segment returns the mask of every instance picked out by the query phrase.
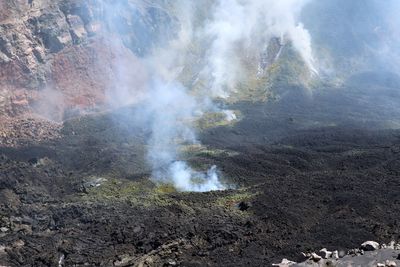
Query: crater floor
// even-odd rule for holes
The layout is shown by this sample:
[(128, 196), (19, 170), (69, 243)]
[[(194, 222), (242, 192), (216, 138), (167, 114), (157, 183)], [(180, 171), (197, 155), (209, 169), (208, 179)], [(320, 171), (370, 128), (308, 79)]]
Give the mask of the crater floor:
[[(241, 120), (234, 124), (208, 128), (199, 134), (203, 147), (187, 150), (183, 155), (193, 167), (204, 168), (216, 164), (224, 180), (235, 185), (238, 189), (203, 193), (181, 193), (168, 185), (158, 186), (149, 180), (149, 170), (144, 163), (146, 130), (128, 121), (115, 120), (115, 114), (96, 114), (67, 121), (62, 125), (44, 126), (34, 119), (21, 122), (29, 124), (23, 135), (8, 133), (19, 131), (14, 129), (1, 136), (0, 159), (0, 265), (11, 266), (267, 266), (284, 258), (299, 260), (300, 252), (315, 251), (323, 247), (333, 250), (354, 248), (366, 240), (385, 242), (400, 239), (400, 131), (394, 115), (398, 110), (384, 108), (385, 99), (366, 98), (364, 91), (353, 89), (350, 94), (339, 90), (322, 90), (308, 95), (294, 87), (290, 94), (278, 100), (262, 103), (241, 102), (228, 108), (241, 111)], [(37, 138), (25, 134), (36, 127), (48, 129)]]

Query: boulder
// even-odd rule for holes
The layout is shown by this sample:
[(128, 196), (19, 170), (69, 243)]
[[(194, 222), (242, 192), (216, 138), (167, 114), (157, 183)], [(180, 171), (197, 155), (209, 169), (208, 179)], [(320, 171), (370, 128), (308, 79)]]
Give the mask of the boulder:
[(80, 17), (76, 15), (68, 15), (67, 18), (69, 25), (70, 25), (72, 37), (74, 41), (74, 43), (78, 43), (85, 39), (87, 37), (87, 33), (85, 28), (84, 23)]
[(323, 258), (326, 259), (331, 258), (333, 253), (334, 252), (329, 251), (325, 248), (324, 248), (320, 250), (318, 254), (319, 255)]
[(374, 241), (368, 241), (361, 244), (361, 249), (365, 251), (374, 251), (378, 249), (379, 249), (380, 246), (379, 243), (378, 243)]
[(315, 262), (319, 262), (322, 258), (322, 257), (315, 253), (311, 253), (311, 260), (313, 260)]
[(385, 267), (397, 267), (397, 265), (395, 261), (391, 261), (387, 260), (385, 263)]
[(337, 260), (338, 258), (339, 260), (339, 253), (336, 249), (336, 251), (333, 251), (332, 254), (332, 258)]
[(387, 246), (387, 248), (391, 249), (395, 249), (396, 242), (395, 241), (391, 241)]

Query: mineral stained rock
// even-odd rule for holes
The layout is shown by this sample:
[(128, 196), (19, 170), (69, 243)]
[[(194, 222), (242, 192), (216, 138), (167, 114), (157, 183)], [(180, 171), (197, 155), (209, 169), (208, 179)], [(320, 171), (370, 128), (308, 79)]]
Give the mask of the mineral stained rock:
[[(157, 35), (157, 25), (169, 25), (173, 21), (165, 10), (156, 5), (146, 6), (146, 1), (141, 4), (133, 4), (128, 1), (121, 1), (120, 6), (115, 12), (130, 28), (124, 31), (117, 31), (110, 25), (106, 25), (103, 9), (106, 1), (100, 0), (93, 0), (89, 1), (77, 0), (56, 1), (46, 0), (23, 1), (9, 0), (0, 0), (0, 113), (14, 116), (33, 110), (42, 115), (58, 120), (63, 119), (64, 113), (71, 109), (90, 109), (103, 103), (105, 99), (105, 90), (112, 88), (116, 79), (128, 79), (133, 73), (124, 73), (125, 77), (117, 76), (117, 66), (124, 64), (132, 65), (135, 59), (152, 46), (148, 43), (156, 40), (147, 34)], [(151, 26), (152, 30), (140, 35), (135, 32), (136, 28), (149, 29)]]

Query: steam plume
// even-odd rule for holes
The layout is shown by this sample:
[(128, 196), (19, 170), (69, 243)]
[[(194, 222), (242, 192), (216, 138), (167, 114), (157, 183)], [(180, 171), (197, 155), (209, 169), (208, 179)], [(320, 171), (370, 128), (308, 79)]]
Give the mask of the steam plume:
[(247, 1), (233, 0), (219, 0), (214, 10), (213, 19), (205, 26), (205, 34), (212, 39), (211, 49), (207, 52), (207, 64), (205, 68), (205, 74), (211, 76), (212, 82), (211, 88), (214, 96), (223, 97), (229, 96), (230, 91), (234, 90), (237, 82), (244, 78), (243, 76), (244, 71), (241, 62), (244, 57), (249, 57), (254, 51), (261, 52), (261, 49), (268, 45), (269, 40), (274, 37), (279, 37), (282, 43), (287, 41), (291, 41), (296, 51), (300, 54), (306, 65), (312, 72), (316, 72), (312, 53), (311, 40), (309, 33), (299, 21), (299, 17), (302, 9), (309, 0), (285, 0), (281, 1), (267, 0), (251, 0)]
[[(310, 36), (297, 19), (306, 0), (286, 0), (282, 1), (264, 0), (241, 1), (237, 0), (222, 0), (215, 2), (202, 0), (191, 3), (187, 1), (175, 1), (171, 3), (150, 4), (158, 10), (174, 10), (174, 16), (166, 19), (173, 29), (175, 21), (179, 25), (173, 34), (157, 33), (161, 36), (149, 36), (148, 52), (139, 51), (142, 56), (132, 56), (130, 63), (124, 58), (117, 58), (117, 73), (116, 77), (119, 82), (110, 95), (113, 103), (128, 104), (139, 95), (144, 107), (139, 114), (151, 128), (152, 133), (148, 141), (148, 161), (153, 170), (152, 175), (157, 181), (172, 182), (177, 189), (187, 191), (204, 191), (225, 189), (224, 185), (219, 181), (217, 167), (213, 166), (205, 173), (193, 170), (187, 163), (182, 160), (179, 151), (181, 145), (198, 143), (192, 123), (209, 110), (215, 110), (209, 99), (215, 97), (228, 97), (240, 80), (245, 78), (242, 74), (242, 59), (249, 56), (256, 51), (260, 53), (268, 44), (271, 37), (280, 37), (282, 42), (292, 42), (294, 47), (302, 57), (307, 67), (314, 71)], [(191, 76), (200, 76), (210, 82), (205, 90), (196, 95), (179, 81), (183, 72), (187, 71), (188, 64), (198, 64)], [(113, 32), (120, 31), (120, 24), (119, 14), (126, 12), (122, 6), (104, 0), (102, 11), (109, 29)], [(143, 2), (145, 6), (141, 6), (137, 0), (128, 3), (142, 15), (147, 2)], [(113, 40), (115, 50), (121, 50), (127, 41), (121, 40)], [(223, 111), (229, 120), (235, 120), (236, 116), (230, 111)], [(133, 69), (135, 73), (140, 73), (133, 81), (125, 78), (132, 76), (129, 72)], [(203, 12), (206, 5), (212, 13), (203, 17), (198, 14)], [(146, 30), (154, 33), (154, 24)], [(201, 45), (200, 49), (193, 51), (195, 45)], [(198, 62), (189, 62), (195, 58)]]

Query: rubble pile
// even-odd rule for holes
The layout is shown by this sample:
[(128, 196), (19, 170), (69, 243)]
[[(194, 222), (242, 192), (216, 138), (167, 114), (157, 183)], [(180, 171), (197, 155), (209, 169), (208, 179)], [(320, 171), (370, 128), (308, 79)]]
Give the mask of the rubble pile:
[(0, 120), (0, 146), (15, 147), (31, 142), (39, 142), (57, 139), (60, 137), (60, 132), (62, 124), (57, 123), (53, 122), (43, 119), (31, 117), (24, 117), (10, 118), (2, 117)]
[(310, 266), (321, 267), (334, 266), (338, 267), (357, 266), (382, 267), (395, 267), (400, 266), (400, 244), (393, 241), (388, 244), (380, 244), (374, 241), (367, 241), (362, 243), (360, 247), (356, 249), (352, 249), (346, 252), (337, 250), (333, 251), (328, 251), (325, 247), (318, 252), (302, 253), (302, 255), (306, 260), (300, 264), (284, 258), (281, 263), (273, 264), (273, 266), (284, 267), (292, 266), (293, 267), (301, 267)]

